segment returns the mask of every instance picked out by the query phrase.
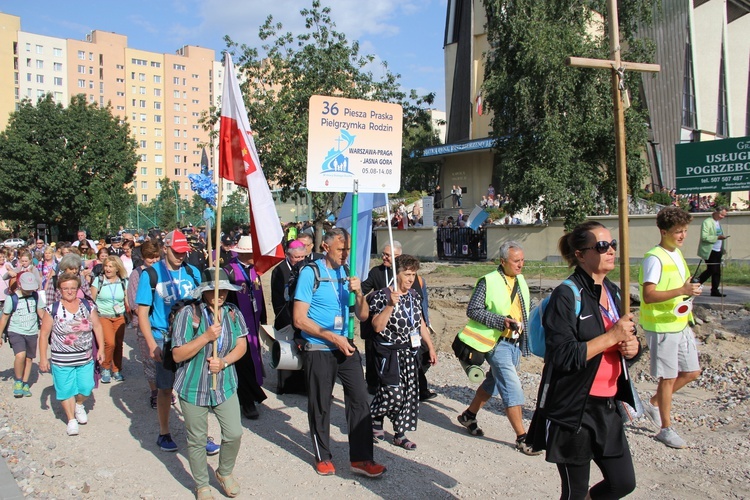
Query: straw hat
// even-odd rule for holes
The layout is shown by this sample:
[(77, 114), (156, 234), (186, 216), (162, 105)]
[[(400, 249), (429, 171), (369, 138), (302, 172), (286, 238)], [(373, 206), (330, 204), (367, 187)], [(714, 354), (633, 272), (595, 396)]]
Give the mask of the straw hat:
[(253, 253), (253, 249), (252, 240), (251, 236), (242, 236), (235, 247), (231, 248), (231, 251), (238, 253)]
[[(201, 275), (201, 284), (193, 292), (193, 298), (199, 299), (205, 291), (211, 291), (215, 289), (215, 284), (214, 280), (215, 276), (215, 268), (206, 268)], [(229, 280), (227, 273), (223, 269), (219, 269), (218, 284), (218, 289), (222, 290), (239, 291), (242, 287), (232, 284)]]

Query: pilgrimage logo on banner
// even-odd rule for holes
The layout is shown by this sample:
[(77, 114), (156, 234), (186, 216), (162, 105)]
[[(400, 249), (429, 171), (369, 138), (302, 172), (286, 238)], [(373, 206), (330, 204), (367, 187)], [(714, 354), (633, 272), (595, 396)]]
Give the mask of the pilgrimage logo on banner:
[(224, 71), (225, 77), (222, 98), (219, 149), (219, 176), (248, 189), (249, 208), (251, 217), (251, 234), (254, 252), (254, 267), (260, 275), (285, 258), (282, 245), (283, 233), (270, 189), (262, 170), (261, 165), (251, 132), (248, 118), (230, 55), (226, 52), (224, 62)]

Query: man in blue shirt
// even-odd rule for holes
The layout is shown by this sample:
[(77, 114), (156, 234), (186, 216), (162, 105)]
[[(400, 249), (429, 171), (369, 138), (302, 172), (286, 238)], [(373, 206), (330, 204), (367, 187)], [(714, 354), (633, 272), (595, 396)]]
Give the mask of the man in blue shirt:
[(178, 448), (172, 440), (169, 428), (169, 419), (173, 386), (175, 374), (170, 370), (163, 368), (162, 351), (168, 330), (168, 320), (172, 305), (181, 300), (191, 299), (193, 290), (200, 284), (200, 272), (194, 267), (184, 262), (190, 247), (184, 234), (177, 229), (164, 236), (164, 255), (161, 260), (148, 269), (155, 271), (157, 278), (156, 286), (152, 290), (150, 276), (146, 270), (140, 280), (136, 296), (139, 324), (156, 367), (157, 409), (160, 430), (157, 443), (163, 451), (175, 452)]
[(308, 388), (308, 417), (316, 462), (316, 472), (321, 475), (333, 475), (335, 470), (329, 445), (330, 413), (334, 383), (338, 376), (344, 388), (351, 468), (352, 472), (370, 477), (380, 477), (386, 471), (385, 467), (373, 461), (372, 423), (363, 373), (360, 354), (348, 336), (349, 306), (349, 291), (356, 293), (355, 313), (358, 319), (363, 320), (369, 316), (368, 305), (362, 293), (360, 280), (356, 277), (349, 278), (349, 287), (345, 285), (347, 278), (345, 266), (349, 251), (350, 240), (346, 230), (335, 228), (326, 233), (323, 244), (326, 258), (315, 261), (308, 266), (316, 266), (320, 277), (317, 288), (315, 273), (311, 267), (304, 267), (300, 273), (295, 292), (293, 312), (293, 320), (295, 327), (299, 328), (305, 341), (304, 366)]

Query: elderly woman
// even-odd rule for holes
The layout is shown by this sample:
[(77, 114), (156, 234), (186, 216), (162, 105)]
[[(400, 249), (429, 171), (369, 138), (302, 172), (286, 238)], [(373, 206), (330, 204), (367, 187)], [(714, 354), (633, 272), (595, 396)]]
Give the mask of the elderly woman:
[(91, 295), (97, 306), (104, 336), (104, 359), (102, 363), (101, 382), (107, 384), (113, 379), (118, 382), (123, 381), (122, 368), (123, 346), (125, 330), (125, 316), (128, 306), (126, 293), (127, 285), (127, 277), (125, 269), (119, 257), (115, 256), (107, 256), (103, 263), (103, 271), (101, 275), (94, 278), (91, 288)]
[[(216, 477), (228, 497), (236, 497), (240, 491), (240, 486), (232, 475), (243, 432), (237, 388), (238, 382), (234, 365), (247, 351), (246, 337), (248, 332), (244, 319), (238, 308), (225, 302), (229, 291), (238, 291), (241, 287), (231, 284), (224, 270), (219, 270), (218, 295), (215, 290), (214, 269), (210, 268), (203, 271), (201, 284), (192, 294), (200, 302), (183, 307), (176, 315), (173, 328), (172, 353), (174, 361), (178, 364), (174, 386), (178, 394), (187, 433), (189, 465), (196, 484), (196, 495), (199, 500), (213, 498), (209, 484), (206, 459), (206, 444), (208, 436), (208, 415), (211, 410), (216, 414), (221, 428), (222, 438)], [(216, 390), (211, 389), (214, 374), (216, 378)], [(218, 320), (213, 314), (217, 308), (219, 313)], [(212, 353), (216, 343), (217, 355)]]
[[(78, 297), (80, 279), (78, 275), (64, 272), (57, 280), (61, 296), (60, 300), (47, 305), (42, 321), (39, 339), (39, 371), (46, 372), (51, 370), (56, 397), (61, 403), (67, 419), (67, 435), (72, 436), (79, 434), (79, 426), (88, 423), (88, 417), (82, 402), (90, 396), (95, 384), (94, 375), (93, 342), (95, 338), (98, 345), (103, 345), (103, 334), (97, 311), (87, 299)], [(100, 363), (103, 359), (103, 351), (99, 350), (96, 358)], [(51, 352), (51, 361), (47, 356), (48, 347)]]
[(61, 293), (58, 286), (58, 276), (65, 273), (74, 274), (79, 277), (80, 286), (77, 292), (78, 299), (87, 298), (91, 299), (90, 286), (87, 277), (90, 271), (83, 268), (83, 262), (80, 256), (73, 252), (69, 252), (62, 258), (58, 264), (58, 269), (56, 273), (52, 274), (51, 279), (48, 279), (44, 289), (46, 301), (46, 304), (50, 304), (61, 299)]
[[(562, 499), (602, 498), (621, 498), (632, 492), (636, 484), (632, 459), (615, 399), (634, 405), (625, 359), (633, 359), (640, 351), (631, 314), (620, 309), (620, 289), (605, 276), (615, 268), (617, 243), (606, 228), (597, 222), (590, 221), (579, 225), (560, 239), (559, 248), (564, 260), (576, 270), (569, 278), (578, 293), (565, 283), (553, 291), (543, 317), (546, 340), (545, 364), (535, 412), (527, 440), (535, 450), (546, 449), (546, 461), (557, 464), (562, 484)], [(589, 489), (590, 464), (593, 459), (605, 478)]]
[(373, 424), (373, 437), (376, 442), (384, 440), (383, 420), (386, 416), (391, 420), (395, 433), (393, 443), (407, 450), (415, 450), (417, 445), (406, 438), (405, 432), (416, 431), (419, 403), (418, 366), (417, 356), (422, 342), (428, 346), (430, 364), (436, 364), (436, 353), (423, 317), (421, 297), (412, 289), (420, 263), (416, 258), (409, 255), (401, 255), (396, 258), (396, 289), (384, 288), (376, 292), (370, 302), (370, 311), (374, 332), (374, 349), (380, 382), (370, 408)]

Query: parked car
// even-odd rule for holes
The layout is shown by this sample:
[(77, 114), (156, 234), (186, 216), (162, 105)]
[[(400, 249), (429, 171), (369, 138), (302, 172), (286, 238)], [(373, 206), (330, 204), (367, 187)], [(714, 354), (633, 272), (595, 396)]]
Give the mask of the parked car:
[(21, 248), (26, 246), (26, 241), (20, 238), (9, 238), (11, 239), (7, 239), (3, 242), (3, 246), (7, 248)]

